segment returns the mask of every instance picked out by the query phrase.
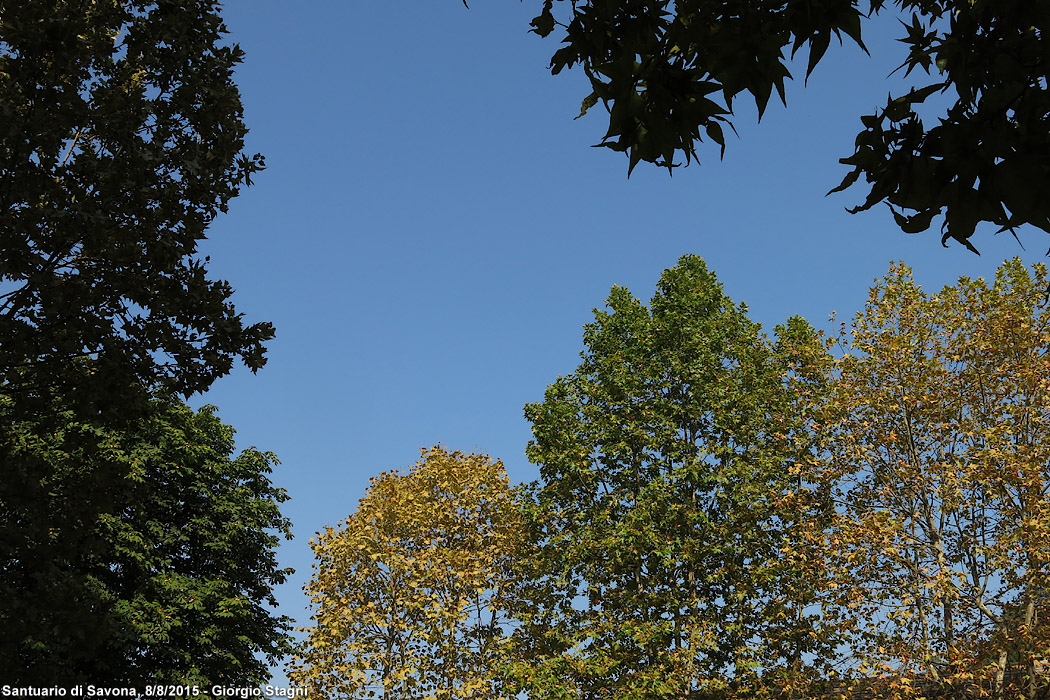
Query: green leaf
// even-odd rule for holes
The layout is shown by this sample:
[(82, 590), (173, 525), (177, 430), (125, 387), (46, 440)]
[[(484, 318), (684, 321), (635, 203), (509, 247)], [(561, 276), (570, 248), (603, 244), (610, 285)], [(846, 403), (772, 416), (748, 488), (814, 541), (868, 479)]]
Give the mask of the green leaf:
[(709, 121), (706, 127), (707, 134), (711, 139), (720, 145), (721, 149), (720, 157), (724, 157), (725, 149), (725, 141), (723, 132), (720, 125), (715, 121)]
[[(8, 633), (0, 639), (0, 655), (21, 661), (4, 672), (13, 683), (47, 685), (66, 682), (90, 671), (91, 679), (112, 688), (161, 681), (186, 684), (220, 679), (253, 686), (269, 678), (269, 663), (290, 651), (290, 619), (272, 613), (272, 589), (285, 581), (290, 571), (279, 567), (274, 553), (281, 537), (290, 538), (290, 525), (278, 508), (288, 495), (268, 481), (275, 456), (250, 449), (235, 457), (231, 428), (222, 424), (208, 406), (195, 413), (176, 399), (157, 397), (134, 424), (101, 430), (76, 421), (60, 399), (36, 420), (26, 421), (1, 410), (0, 457), (12, 471), (0, 486), (3, 516), (25, 524), (0, 544), (0, 561), (8, 573), (39, 582), (34, 586), (7, 586), (0, 608)], [(24, 487), (46, 482), (49, 491)]]
[(820, 32), (811, 37), (809, 42), (810, 46), (809, 57), (806, 74), (806, 81), (825, 53), (829, 45), (830, 39), (830, 34), (826, 32)]
[(545, 6), (541, 14), (534, 18), (530, 23), (533, 28), (531, 31), (542, 37), (548, 36), (553, 30), (555, 25), (555, 21), (551, 9), (549, 2)]
[[(0, 59), (8, 76), (0, 84), (6, 122), (19, 123), (18, 145), (5, 136), (0, 148), (0, 163), (7, 203), (0, 213), (0, 245), (5, 251), (46, 250), (51, 261), (43, 269), (26, 255), (5, 255), (1, 283), (21, 289), (0, 314), (0, 381), (16, 395), (62, 396), (80, 415), (133, 418), (132, 411), (145, 409), (148, 394), (137, 387), (162, 387), (183, 395), (204, 391), (239, 359), (255, 371), (265, 363), (264, 343), (274, 335), (269, 323), (247, 324), (230, 302), (231, 286), (210, 279), (195, 251), (215, 218), (263, 166), (262, 158), (245, 155), (241, 100), (232, 76), (242, 52), (225, 44), (224, 29), (213, 2), (175, 13), (167, 2), (144, 2), (132, 13), (119, 3), (72, 0), (61, 3), (23, 3), (4, 8), (0, 34)], [(27, 323), (36, 329), (30, 343), (23, 330)], [(95, 357), (88, 372), (78, 358)], [(41, 154), (34, 166), (24, 153)], [(156, 93), (167, 96), (158, 107)], [(37, 409), (25, 404), (25, 416)]]
[(855, 168), (846, 175), (838, 186), (828, 191), (825, 196), (829, 195), (833, 193), (843, 191), (854, 184), (857, 180), (862, 172), (860, 168)]
[(598, 102), (598, 96), (596, 92), (593, 92), (584, 99), (581, 104), (581, 110), (579, 115), (574, 119), (578, 119), (586, 114), (588, 110)]

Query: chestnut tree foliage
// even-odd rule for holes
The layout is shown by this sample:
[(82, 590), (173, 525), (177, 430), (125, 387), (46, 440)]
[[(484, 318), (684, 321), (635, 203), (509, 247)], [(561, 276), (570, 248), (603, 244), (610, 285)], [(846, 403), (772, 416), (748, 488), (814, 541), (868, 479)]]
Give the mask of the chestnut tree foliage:
[(406, 473), (391, 471), (374, 478), (358, 508), (341, 526), (328, 528), (310, 543), (318, 559), (314, 576), (306, 588), (313, 600), (315, 622), (288, 676), (318, 697), (459, 700), (497, 700), (507, 696), (500, 671), (508, 622), (508, 599), (514, 592), (512, 564), (521, 534), (517, 505), (502, 464), (483, 455), (466, 455), (436, 447), (422, 451), (422, 459)]
[(254, 684), (267, 678), (266, 663), (286, 649), (286, 622), (270, 613), (271, 587), (285, 577), (272, 558), (277, 535), (288, 530), (276, 507), (286, 496), (266, 478), (273, 456), (250, 449), (233, 459), (230, 430), (207, 412), (194, 414), (171, 397), (203, 391), (239, 358), (254, 371), (264, 364), (263, 343), (274, 333), (268, 323), (247, 324), (231, 304), (231, 285), (211, 278), (196, 248), (214, 218), (263, 165), (261, 157), (245, 154), (241, 101), (231, 76), (242, 55), (238, 46), (226, 44), (217, 0), (0, 0), (0, 623), (0, 663), (6, 681), (39, 686), (84, 682), (115, 687), (146, 682)]
[(142, 687), (147, 684), (249, 686), (269, 679), (268, 664), (289, 651), (289, 619), (273, 614), (273, 589), (291, 572), (278, 566), (274, 552), (282, 537), (290, 539), (290, 525), (278, 508), (288, 496), (267, 478), (276, 457), (251, 448), (234, 455), (233, 430), (220, 422), (209, 406), (195, 413), (176, 399), (156, 398), (135, 425), (119, 430), (77, 420), (75, 412), (57, 404), (52, 409), (67, 420), (61, 429), (42, 435), (34, 423), (7, 419), (10, 401), (0, 401), (0, 417), (6, 420), (0, 443), (11, 459), (4, 467), (20, 475), (19, 489), (0, 511), (0, 656), (6, 684), (43, 687), (90, 683), (102, 687)]
[(213, 219), (263, 165), (260, 157), (243, 153), (244, 127), (240, 97), (231, 75), (242, 54), (237, 46), (223, 44), (224, 29), (215, 0), (0, 0), (0, 390), (27, 404), (51, 393), (77, 399), (89, 415), (125, 411), (133, 399), (143, 404), (154, 386), (186, 395), (205, 389), (240, 357), (253, 371), (264, 363), (262, 342), (273, 335), (269, 324), (246, 325), (230, 303), (230, 284), (211, 279), (195, 248)]
[[(761, 115), (774, 91), (784, 101), (789, 59), (804, 47), (808, 53), (807, 78), (824, 56), (835, 38), (863, 45), (862, 28), (882, 13), (903, 19), (901, 67), (912, 83), (907, 92), (889, 97), (884, 108), (862, 117), (854, 152), (839, 161), (853, 168), (833, 191), (848, 188), (862, 177), (871, 187), (855, 213), (886, 202), (904, 232), (925, 232), (937, 216), (943, 215), (942, 243), (952, 238), (975, 250), (969, 240), (979, 222), (990, 222), (1008, 231), (1027, 223), (1050, 232), (1050, 204), (1044, 195), (1050, 185), (1050, 5), (1021, 0), (747, 0), (542, 0), (541, 12), (531, 23), (536, 34), (558, 36), (564, 45), (553, 54), (550, 67), (555, 74), (578, 65), (589, 79), (591, 92), (583, 99), (583, 114), (600, 102), (608, 111), (608, 128), (599, 145), (626, 153), (630, 172), (641, 160), (670, 168), (698, 159), (697, 144), (706, 139), (725, 149), (725, 127), (731, 128), (738, 96), (750, 95)], [(923, 102), (941, 92), (950, 106), (940, 115), (923, 109)]]

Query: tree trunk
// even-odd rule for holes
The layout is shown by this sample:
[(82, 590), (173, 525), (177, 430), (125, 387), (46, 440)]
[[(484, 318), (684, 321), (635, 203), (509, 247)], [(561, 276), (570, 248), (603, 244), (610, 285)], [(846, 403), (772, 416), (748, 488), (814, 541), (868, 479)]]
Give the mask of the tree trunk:
[(999, 656), (996, 668), (994, 685), (993, 690), (993, 698), (996, 700), (1002, 700), (1003, 696), (1005, 675), (1007, 660), (1007, 650), (1001, 650)]

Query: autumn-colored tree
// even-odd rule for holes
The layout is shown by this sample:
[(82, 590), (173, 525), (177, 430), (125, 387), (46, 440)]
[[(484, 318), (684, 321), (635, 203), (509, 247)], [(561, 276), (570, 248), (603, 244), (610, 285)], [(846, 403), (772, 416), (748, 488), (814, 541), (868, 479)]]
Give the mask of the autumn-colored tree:
[[(993, 284), (965, 278), (935, 294), (927, 294), (912, 280), (910, 269), (899, 264), (873, 289), (867, 306), (855, 319), (830, 408), (835, 417), (827, 426), (827, 463), (822, 479), (832, 487), (837, 505), (825, 548), (837, 575), (831, 579), (842, 628), (849, 630), (848, 663), (858, 672), (960, 686), (980, 680), (998, 696), (1033, 696), (1037, 683), (1036, 664), (1050, 652), (1050, 445), (1050, 311), (1046, 298), (1047, 270), (1040, 264), (1029, 270), (1016, 259), (999, 268)], [(1020, 679), (1012, 683), (1007, 665), (1018, 668)]]
[(527, 509), (535, 548), (529, 572), (530, 587), (515, 640), (514, 668), (522, 688), (538, 698), (686, 698), (776, 689), (796, 679), (834, 643), (816, 633), (809, 563), (794, 534), (800, 520), (819, 517), (813, 498), (793, 467), (807, 451), (809, 408), (822, 390), (827, 358), (812, 329), (801, 319), (791, 319), (771, 343), (741, 305), (732, 303), (700, 257), (686, 256), (664, 273), (649, 307), (622, 288), (613, 288), (607, 305), (585, 329), (583, 361), (577, 370), (548, 387), (543, 402), (525, 407), (535, 438), (527, 451), (542, 473)]
[(506, 598), (513, 593), (512, 558), (520, 534), (515, 497), (501, 463), (482, 455), (466, 455), (436, 447), (422, 451), (422, 459), (406, 473), (391, 471), (375, 477), (356, 511), (340, 527), (329, 527), (310, 543), (317, 557), (314, 576), (306, 587), (315, 607), (315, 622), (291, 668), (289, 678), (311, 690), (313, 697), (462, 699), (497, 700), (505, 696), (500, 670), (508, 621)]

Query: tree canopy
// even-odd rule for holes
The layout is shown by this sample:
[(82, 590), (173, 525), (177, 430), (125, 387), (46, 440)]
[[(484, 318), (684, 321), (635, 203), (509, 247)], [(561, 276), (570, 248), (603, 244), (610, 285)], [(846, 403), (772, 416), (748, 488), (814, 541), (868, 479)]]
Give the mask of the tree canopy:
[(207, 411), (194, 414), (173, 397), (204, 391), (239, 358), (254, 371), (264, 364), (264, 342), (274, 335), (269, 323), (247, 324), (231, 303), (231, 285), (211, 278), (197, 247), (212, 221), (264, 165), (261, 156), (245, 154), (241, 101), (231, 76), (243, 53), (226, 42), (217, 0), (0, 0), (0, 462), (4, 470), (0, 485), (0, 663), (11, 682), (42, 686), (80, 681), (118, 686), (149, 682), (253, 684), (268, 678), (267, 663), (287, 650), (287, 620), (271, 614), (272, 589), (287, 573), (276, 566), (273, 548), (289, 527), (277, 507), (287, 496), (266, 478), (275, 457), (252, 449), (232, 458), (232, 431)]
[(849, 612), (838, 618), (848, 630), (849, 665), (870, 675), (891, 667), (904, 679), (910, 674), (961, 687), (984, 679), (995, 695), (1036, 696), (1037, 664), (1050, 650), (1050, 628), (1046, 619), (1050, 590), (1050, 404), (1050, 312), (1045, 295), (1047, 271), (1041, 264), (1030, 270), (1015, 259), (1000, 267), (992, 283), (964, 278), (935, 294), (924, 292), (904, 265), (897, 265), (873, 289), (867, 306), (854, 320), (829, 405), (832, 419), (824, 425), (825, 469), (817, 479), (829, 486), (836, 506), (823, 548), (834, 572), (829, 603)]
[(254, 371), (264, 363), (262, 343), (273, 335), (269, 323), (246, 325), (230, 303), (231, 285), (208, 278), (206, 263), (195, 251), (210, 222), (263, 165), (262, 158), (243, 153), (244, 126), (239, 95), (231, 75), (242, 54), (238, 46), (222, 44), (224, 29), (215, 0), (184, 2), (129, 0), (0, 0), (0, 338), (0, 387), (22, 401), (50, 390), (82, 402), (95, 413), (127, 407), (135, 391), (143, 402), (153, 387), (188, 395), (207, 388), (214, 379), (227, 373), (238, 356)]
[(436, 447), (422, 451), (422, 459), (405, 473), (387, 472), (374, 478), (355, 512), (340, 526), (328, 528), (310, 543), (318, 559), (314, 575), (307, 588), (315, 608), (314, 620), (289, 676), (321, 697), (462, 700), (498, 700), (507, 696), (501, 667), (510, 598), (515, 592), (512, 566), (521, 535), (518, 508), (502, 464), (483, 455), (466, 455)]
[[(942, 242), (953, 239), (976, 251), (969, 239), (981, 221), (1012, 231), (1027, 223), (1050, 232), (1050, 205), (1043, 195), (1050, 187), (1050, 8), (1045, 3), (1016, 0), (896, 0), (892, 4), (905, 20), (901, 66), (914, 83), (906, 94), (891, 95), (884, 108), (862, 118), (854, 153), (840, 160), (853, 168), (833, 191), (849, 188), (863, 176), (871, 189), (853, 213), (888, 203), (900, 228), (911, 233), (926, 231), (937, 216), (943, 215)], [(745, 92), (753, 98), (761, 116), (774, 90), (784, 102), (789, 59), (805, 46), (808, 51), (807, 78), (825, 55), (833, 37), (863, 46), (862, 29), (872, 16), (887, 11), (885, 0), (688, 0), (572, 0), (543, 0), (541, 12), (531, 23), (536, 34), (560, 36), (564, 45), (551, 58), (553, 73), (579, 65), (590, 81), (591, 92), (583, 99), (581, 115), (600, 102), (609, 113), (608, 128), (599, 145), (627, 153), (629, 173), (641, 160), (671, 169), (698, 159), (697, 145), (707, 138), (725, 151), (724, 126), (732, 127), (736, 99)], [(946, 95), (950, 105), (943, 115), (924, 114), (923, 103), (938, 92)]]
[(274, 552), (282, 536), (290, 539), (290, 525), (278, 509), (288, 496), (267, 478), (275, 455), (251, 448), (234, 457), (233, 429), (221, 423), (209, 406), (195, 413), (176, 399), (154, 398), (146, 416), (125, 429), (102, 428), (77, 419), (74, 412), (56, 404), (52, 411), (67, 420), (61, 428), (44, 434), (34, 424), (8, 419), (9, 400), (0, 403), (6, 429), (0, 432), (0, 459), (6, 468), (0, 491), (0, 652), (5, 682), (40, 687), (78, 683), (132, 687), (150, 683), (246, 686), (269, 679), (268, 664), (289, 651), (289, 619), (273, 614), (273, 589), (291, 572), (278, 566)]
[(819, 391), (823, 353), (814, 331), (798, 318), (779, 329), (776, 343), (765, 338), (742, 306), (732, 303), (700, 258), (688, 255), (664, 273), (649, 308), (623, 288), (614, 288), (603, 311), (585, 327), (583, 361), (575, 372), (549, 386), (543, 402), (525, 408), (535, 434), (527, 455), (541, 467), (529, 515), (537, 551), (530, 569), (534, 586), (521, 614), (525, 624), (516, 636), (521, 652), (516, 658), (525, 688), (539, 697), (681, 698), (715, 696), (760, 678), (792, 677), (828, 644), (812, 633), (810, 578), (793, 540), (801, 517), (814, 517), (811, 499), (794, 495), (799, 483), (791, 467), (806, 449), (807, 392)]
[(867, 306), (830, 339), (796, 317), (769, 338), (725, 292), (700, 257), (686, 256), (663, 274), (648, 305), (618, 286), (585, 329), (581, 364), (525, 409), (535, 437), (526, 450), (541, 478), (512, 496), (501, 470), (485, 459), (432, 450), (408, 474), (380, 474), (345, 526), (327, 529), (314, 544), (318, 570), (309, 588), (318, 611), (295, 676), (324, 697), (497, 697), (727, 700), (751, 698), (910, 700), (934, 697), (1033, 700), (1046, 695), (1050, 629), (1046, 619), (1050, 590), (1050, 311), (1046, 267), (1005, 262), (992, 282), (964, 278), (933, 295), (923, 291), (900, 264), (873, 287)]

